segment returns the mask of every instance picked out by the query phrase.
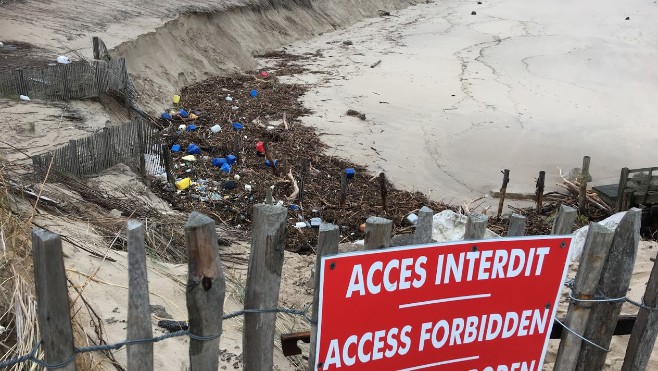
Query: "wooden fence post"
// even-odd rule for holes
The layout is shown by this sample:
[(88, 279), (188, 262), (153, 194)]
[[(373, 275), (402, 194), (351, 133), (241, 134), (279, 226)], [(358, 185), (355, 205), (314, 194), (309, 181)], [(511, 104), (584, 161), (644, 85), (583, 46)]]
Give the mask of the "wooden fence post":
[(504, 202), (505, 199), (507, 186), (510, 180), (509, 176), (510, 170), (508, 169), (504, 169), (503, 174), (503, 181), (502, 185), (500, 189), (499, 203), (497, 215), (497, 218), (501, 218), (500, 217), (502, 213)]
[[(35, 281), (35, 289), (38, 306), (38, 318), (42, 341), (41, 348), (44, 352), (45, 362), (52, 364), (59, 363), (67, 360), (74, 355), (73, 334), (69, 306), (69, 300), (62, 249), (61, 239), (59, 235), (42, 229), (32, 229), (32, 247)], [(76, 371), (75, 360), (64, 367), (48, 370)]]
[[(610, 298), (620, 298), (625, 297), (630, 283), (640, 238), (641, 209), (634, 208), (626, 212), (617, 228), (606, 260), (602, 271), (598, 286), (604, 296)], [(609, 348), (620, 313), (624, 302), (607, 302), (594, 305), (591, 311), (584, 337), (605, 348)], [(584, 341), (578, 360), (576, 370), (602, 370), (608, 353)]]
[(536, 212), (541, 214), (543, 195), (544, 191), (545, 177), (545, 171), (540, 171), (539, 174), (536, 184)]
[[(573, 288), (573, 296), (577, 299), (591, 299), (596, 295), (599, 278), (614, 235), (614, 231), (599, 224), (592, 222), (590, 224), (580, 264), (576, 276)], [(554, 368), (555, 371), (574, 371), (583, 340), (570, 331), (564, 330), (562, 335)], [(570, 302), (565, 325), (577, 334), (582, 335), (586, 329), (592, 303)]]
[(571, 234), (573, 230), (573, 226), (577, 215), (577, 211), (569, 206), (561, 205), (558, 211), (554, 221), (551, 234), (554, 235), (562, 235)]
[(366, 220), (365, 237), (365, 249), (368, 250), (378, 249), (390, 247), (391, 243), (392, 221), (384, 218), (371, 216)]
[(317, 330), (318, 312), (320, 288), (321, 266), (322, 257), (337, 254), (340, 237), (340, 232), (339, 227), (333, 224), (326, 224), (324, 223), (320, 225), (317, 250), (316, 255), (315, 273), (314, 278), (315, 283), (314, 288), (314, 293), (311, 316), (311, 334), (310, 341), (309, 364), (309, 370), (312, 371), (316, 370), (316, 354)]
[[(254, 205), (253, 214), (253, 226), (251, 252), (247, 275), (244, 309), (251, 310), (273, 309), (277, 308), (284, 255), (287, 209), (281, 206), (265, 205)], [(244, 371), (273, 370), (273, 354), (276, 313), (246, 313), (244, 318), (243, 341), (243, 353)]]
[(480, 214), (472, 214), (467, 217), (467, 222), (465, 227), (464, 240), (476, 240), (483, 239), (485, 235), (487, 227), (488, 221), (488, 217), (484, 215)]
[(423, 206), (418, 213), (418, 220), (417, 220), (413, 243), (416, 244), (423, 244), (432, 242), (433, 220), (433, 210), (426, 206)]
[(646, 370), (651, 355), (658, 335), (658, 309), (658, 290), (658, 259), (653, 266), (647, 286), (643, 298), (643, 302), (646, 308), (640, 308), (630, 337), (621, 371), (631, 371)]
[[(144, 225), (138, 221), (130, 220), (127, 227), (129, 274), (129, 300), (127, 326), (127, 340), (152, 338), (152, 333), (146, 259), (144, 241)], [(127, 365), (129, 370), (146, 371), (153, 371), (153, 343), (127, 345)]]
[(617, 212), (625, 211), (626, 209), (624, 203), (624, 199), (625, 195), (624, 194), (630, 173), (630, 169), (625, 167), (626, 168), (622, 168), (618, 185), (617, 206)]
[(199, 336), (217, 336), (215, 340), (204, 341), (191, 338), (189, 352), (191, 370), (217, 370), (219, 362), (219, 337), (222, 332), (222, 321), (225, 292), (225, 278), (219, 256), (218, 240), (215, 225), (212, 219), (198, 212), (191, 213), (185, 226), (185, 234), (188, 253), (188, 277), (186, 295), (190, 333)]
[(347, 195), (347, 174), (346, 170), (342, 170), (341, 172), (340, 185), (340, 207), (344, 209), (346, 201)]
[(578, 203), (578, 209), (582, 215), (583, 211), (584, 213), (584, 209), (586, 198), (587, 186), (590, 176), (589, 172), (590, 160), (590, 156), (584, 156), (583, 161), (580, 180), (580, 185)]
[(515, 213), (510, 216), (510, 222), (507, 235), (509, 237), (520, 236), (524, 236), (526, 227), (527, 217)]

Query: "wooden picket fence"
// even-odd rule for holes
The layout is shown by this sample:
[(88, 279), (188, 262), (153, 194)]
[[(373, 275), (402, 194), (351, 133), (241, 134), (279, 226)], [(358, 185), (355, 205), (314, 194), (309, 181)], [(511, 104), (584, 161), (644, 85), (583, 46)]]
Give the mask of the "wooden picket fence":
[(53, 151), (32, 157), (34, 170), (43, 175), (50, 169), (55, 171), (78, 179), (95, 176), (119, 163), (123, 163), (137, 170), (143, 175), (148, 173), (155, 174), (164, 171), (163, 151), (158, 130), (141, 116), (134, 116), (129, 123), (117, 126), (108, 127), (87, 137), (71, 141), (67, 144)]
[[(602, 370), (619, 315), (630, 281), (639, 239), (640, 209), (630, 209), (614, 231), (595, 223), (591, 224), (577, 275), (572, 286), (573, 297), (564, 325), (571, 331), (563, 331), (554, 370)], [(254, 205), (252, 245), (248, 268), (244, 306), (243, 347), (244, 370), (255, 371), (272, 370), (276, 314), (270, 309), (277, 308), (283, 263), (288, 210), (284, 207), (266, 204)], [(225, 290), (225, 277), (220, 259), (215, 223), (207, 216), (194, 212), (189, 217), (185, 230), (188, 258), (187, 303), (190, 335), (189, 356), (191, 370), (217, 370)], [(60, 363), (75, 356), (61, 241), (60, 235), (36, 228), (32, 236), (36, 290), (45, 361), (50, 364)], [(130, 370), (153, 370), (153, 346), (151, 342), (130, 343), (131, 339), (152, 339), (143, 224), (137, 221), (129, 221), (127, 229), (129, 272), (129, 297), (127, 327), (127, 365)], [(658, 288), (658, 264), (654, 266), (631, 336), (622, 370), (645, 370), (658, 332)], [(388, 248), (391, 244), (392, 220), (371, 216), (366, 223), (364, 250)], [(323, 223), (319, 229), (316, 269), (319, 273), (321, 257), (337, 254), (340, 237), (339, 226)], [(425, 207), (420, 210), (414, 237), (414, 244), (431, 243), (433, 210)], [(573, 208), (562, 206), (555, 217), (552, 234), (561, 235), (571, 233), (577, 213)], [(311, 315), (309, 370), (315, 370), (315, 339), (317, 331), (319, 275), (315, 275), (315, 292)], [(487, 225), (487, 216), (469, 215), (466, 226), (465, 239), (476, 240), (484, 238)], [(511, 216), (508, 236), (524, 236), (526, 218), (517, 214)], [(65, 370), (75, 370), (75, 362), (60, 367)], [(602, 297), (605, 302), (590, 301)], [(583, 335), (587, 342), (573, 333)]]

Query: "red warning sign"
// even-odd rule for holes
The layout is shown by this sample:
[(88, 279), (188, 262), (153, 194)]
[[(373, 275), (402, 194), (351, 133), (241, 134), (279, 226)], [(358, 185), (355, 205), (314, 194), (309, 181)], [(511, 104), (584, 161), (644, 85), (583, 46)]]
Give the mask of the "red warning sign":
[(401, 371), (422, 370), (506, 371), (541, 370), (558, 298), (565, 275), (571, 240), (569, 236), (544, 236), (403, 247), (338, 255), (322, 258), (316, 369), (321, 370)]

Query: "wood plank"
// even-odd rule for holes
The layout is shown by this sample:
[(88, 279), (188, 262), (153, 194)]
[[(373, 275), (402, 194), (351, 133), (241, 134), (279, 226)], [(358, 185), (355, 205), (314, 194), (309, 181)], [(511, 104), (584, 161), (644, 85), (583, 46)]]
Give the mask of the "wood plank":
[[(286, 236), (286, 225), (287, 209), (279, 206), (260, 204), (253, 207), (253, 226), (251, 252), (247, 274), (244, 306), (245, 310), (260, 310), (277, 308), (278, 302)], [(244, 371), (273, 370), (273, 356), (276, 313), (246, 313), (244, 318), (243, 341), (243, 349)]]
[[(69, 300), (63, 256), (61, 239), (59, 235), (42, 229), (35, 228), (32, 232), (32, 247), (35, 281), (35, 291), (37, 299), (38, 319), (42, 342), (41, 346), (46, 362), (51, 364), (62, 363), (74, 355), (73, 334), (69, 306)], [(63, 367), (50, 369), (55, 370), (76, 371), (75, 361)]]
[(329, 224), (321, 223), (319, 231), (318, 244), (316, 252), (316, 258), (314, 280), (314, 292), (311, 316), (310, 346), (309, 359), (309, 370), (316, 370), (315, 364), (316, 360), (317, 323), (318, 319), (321, 270), (321, 261), (323, 257), (337, 254), (340, 237), (340, 230), (338, 226), (333, 224)]
[[(225, 278), (219, 255), (218, 241), (214, 221), (205, 215), (197, 212), (191, 213), (185, 226), (185, 232), (188, 255), (188, 277), (186, 295), (190, 334), (207, 337), (222, 335), (222, 320), (225, 295)], [(191, 370), (217, 370), (219, 363), (219, 336), (213, 340), (202, 340), (190, 339), (189, 354)]]
[[(127, 340), (151, 338), (153, 336), (151, 322), (147, 270), (144, 237), (144, 226), (139, 221), (129, 220), (127, 228), (129, 275), (129, 295), (127, 329)], [(129, 370), (148, 371), (153, 371), (153, 343), (127, 345), (127, 365)]]
[[(601, 277), (598, 284), (598, 288), (605, 297), (614, 298), (625, 297), (629, 287), (636, 257), (640, 236), (641, 210), (637, 208), (633, 208), (626, 213), (616, 229), (610, 249), (602, 270)], [(623, 302), (594, 305), (591, 310), (587, 327), (584, 332), (584, 337), (606, 349), (610, 347), (616, 324), (622, 308)], [(607, 354), (608, 353), (586, 342), (583, 342), (576, 369), (582, 371), (603, 369)]]
[[(597, 223), (590, 223), (587, 237), (573, 289), (576, 299), (591, 299), (596, 295), (599, 279), (614, 235), (614, 231)], [(570, 331), (565, 331), (562, 335), (554, 368), (556, 370), (574, 370), (576, 365), (583, 340)], [(569, 306), (565, 325), (577, 334), (582, 334), (586, 329), (592, 303), (572, 302)]]
[(384, 218), (371, 216), (366, 220), (365, 237), (364, 242), (365, 250), (370, 250), (391, 247), (392, 220), (386, 219)]

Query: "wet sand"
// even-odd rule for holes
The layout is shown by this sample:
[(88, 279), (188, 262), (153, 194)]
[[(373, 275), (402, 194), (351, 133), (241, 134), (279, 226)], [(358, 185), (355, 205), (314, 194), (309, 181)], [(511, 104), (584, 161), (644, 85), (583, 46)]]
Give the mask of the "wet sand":
[[(385, 17), (363, 21), (350, 28), (325, 34), (309, 41), (295, 43), (287, 50), (292, 53), (322, 53), (312, 59), (309, 67), (319, 73), (296, 76), (293, 80), (313, 83), (314, 87), (304, 98), (304, 103), (316, 112), (304, 122), (317, 127), (336, 154), (370, 166), (373, 173), (383, 169), (393, 182), (404, 188), (430, 193), (432, 198), (459, 204), (478, 197), (500, 187), (504, 167), (511, 170), (510, 192), (534, 192), (535, 180), (540, 169), (547, 172), (546, 183), (549, 189), (559, 180), (558, 168), (567, 169), (580, 166), (584, 155), (592, 156), (591, 173), (595, 184), (615, 184), (621, 168), (653, 166), (658, 154), (658, 133), (652, 127), (658, 108), (653, 102), (658, 92), (658, 71), (653, 66), (658, 54), (655, 41), (658, 37), (658, 5), (644, 2), (586, 1), (574, 3), (563, 0), (527, 3), (521, 0), (472, 2), (448, 0), (414, 6)], [(349, 108), (366, 113), (367, 121), (344, 115)]]

